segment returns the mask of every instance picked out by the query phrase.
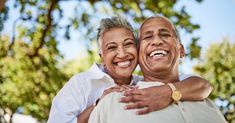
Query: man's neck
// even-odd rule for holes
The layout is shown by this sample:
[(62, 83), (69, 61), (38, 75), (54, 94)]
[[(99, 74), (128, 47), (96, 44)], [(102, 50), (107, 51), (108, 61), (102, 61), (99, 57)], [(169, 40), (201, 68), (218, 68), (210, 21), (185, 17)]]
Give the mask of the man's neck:
[(173, 83), (179, 81), (179, 76), (178, 72), (172, 72), (174, 73), (170, 73), (166, 74), (166, 73), (161, 74), (149, 75), (144, 74), (144, 81), (147, 82), (162, 82), (166, 84), (169, 83)]

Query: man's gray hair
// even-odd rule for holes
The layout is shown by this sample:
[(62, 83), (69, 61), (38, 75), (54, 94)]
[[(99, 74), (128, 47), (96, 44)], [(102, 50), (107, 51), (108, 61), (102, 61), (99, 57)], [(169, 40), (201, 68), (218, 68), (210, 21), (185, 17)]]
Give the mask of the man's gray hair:
[[(177, 29), (174, 25), (167, 17), (160, 15), (156, 15), (151, 17), (150, 17), (145, 20), (144, 21), (141, 25), (141, 26), (139, 30), (140, 31), (143, 25), (148, 21), (155, 18), (161, 18), (166, 20), (170, 23), (173, 28), (173, 30), (174, 34), (181, 44), (181, 41), (179, 33)], [(139, 34), (140, 34), (140, 33), (139, 32)]]
[(119, 27), (128, 29), (129, 30), (132, 32), (133, 32), (133, 29), (131, 25), (126, 19), (119, 16), (113, 16), (110, 18), (106, 18), (102, 19), (100, 23), (100, 27), (98, 28), (97, 41), (97, 42), (99, 53), (100, 55), (102, 52), (101, 48), (102, 44), (102, 40), (103, 34), (113, 28), (119, 28)]

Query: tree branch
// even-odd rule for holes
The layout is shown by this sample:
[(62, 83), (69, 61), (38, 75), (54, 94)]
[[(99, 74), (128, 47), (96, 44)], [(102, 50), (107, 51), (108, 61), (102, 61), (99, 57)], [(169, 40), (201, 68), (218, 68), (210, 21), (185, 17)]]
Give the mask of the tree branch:
[(0, 11), (4, 8), (6, 0), (0, 0)]
[(48, 31), (49, 32), (51, 31), (52, 21), (53, 21), (52, 16), (52, 12), (55, 6), (57, 5), (58, 1), (59, 0), (52, 0), (50, 6), (48, 10), (47, 17), (47, 23), (45, 28), (43, 32), (42, 31), (42, 35), (39, 41), (40, 41), (40, 43), (38, 47), (37, 46), (35, 50), (32, 54), (28, 54), (30, 58), (32, 58), (38, 55), (38, 52), (40, 48), (42, 48), (44, 41), (44, 40)]

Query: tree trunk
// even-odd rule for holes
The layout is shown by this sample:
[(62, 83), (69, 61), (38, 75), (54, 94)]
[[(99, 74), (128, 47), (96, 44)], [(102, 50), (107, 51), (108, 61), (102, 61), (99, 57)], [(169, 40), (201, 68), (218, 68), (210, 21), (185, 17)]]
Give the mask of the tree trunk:
[(14, 123), (12, 122), (13, 114), (14, 114), (13, 112), (10, 116), (10, 118), (9, 123)]
[(0, 11), (4, 8), (6, 0), (0, 0)]
[(0, 107), (0, 123), (7, 123), (5, 118), (4, 115), (5, 117), (6, 111), (2, 108), (4, 107)]

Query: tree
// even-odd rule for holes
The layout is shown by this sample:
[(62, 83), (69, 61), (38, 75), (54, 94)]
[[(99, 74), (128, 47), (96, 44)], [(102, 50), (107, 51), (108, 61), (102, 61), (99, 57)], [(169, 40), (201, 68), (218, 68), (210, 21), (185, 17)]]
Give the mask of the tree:
[[(185, 6), (181, 6), (181, 10), (175, 10), (175, 5), (179, 2), (176, 0), (171, 0), (167, 1), (163, 0), (153, 1), (149, 0), (143, 1), (138, 0), (130, 1), (126, 0), (118, 1), (114, 0), (106, 1), (91, 0), (83, 1), (46, 0), (17, 0), (15, 1), (3, 1), (4, 5), (0, 10), (0, 59), (0, 121), (5, 122), (2, 120), (4, 114), (7, 113), (12, 117), (14, 112), (20, 112), (31, 115), (41, 121), (45, 121), (47, 119), (51, 100), (64, 83), (73, 72), (65, 66), (60, 66), (60, 62), (63, 58), (63, 57), (57, 48), (59, 42), (63, 39), (70, 40), (73, 33), (77, 33), (84, 36), (80, 39), (86, 42), (88, 54), (90, 55), (89, 59), (89, 63), (92, 63), (96, 56), (92, 51), (91, 43), (95, 41), (97, 25), (101, 18), (109, 15), (120, 14), (132, 19), (134, 27), (138, 27), (139, 23), (148, 17), (157, 13), (158, 13), (170, 18), (178, 28), (184, 30), (190, 34), (195, 30), (199, 29), (199, 25), (192, 23), (190, 19), (190, 15), (186, 12)], [(13, 25), (12, 36), (9, 37), (10, 34), (2, 34), (4, 29), (9, 28), (5, 25), (8, 21), (13, 9), (15, 18)], [(198, 37), (192, 37), (192, 43), (189, 55), (193, 58), (198, 56), (200, 49), (197, 45)], [(74, 6), (72, 7), (66, 8), (62, 5), (69, 3)], [(75, 71), (81, 71), (85, 68), (77, 67)], [(71, 16), (66, 16), (71, 12)], [(196, 0), (194, 1), (201, 2), (201, 0)]]
[[(180, 29), (184, 30), (189, 33), (193, 33), (193, 31), (198, 29), (201, 27), (197, 24), (192, 23), (190, 19), (191, 17), (186, 10), (186, 6), (182, 5), (180, 10), (175, 10), (175, 5), (179, 2), (176, 0), (167, 0), (150, 1), (152, 0), (142, 1), (138, 0), (130, 1), (126, 0), (120, 1), (113, 0), (107, 1), (90, 0), (84, 1), (75, 1), (53, 0), (31, 0), (27, 1), (23, 0), (15, 1), (7, 1), (0, 15), (0, 21), (2, 25), (0, 27), (0, 31), (4, 28), (4, 23), (6, 23), (9, 18), (10, 9), (18, 10), (19, 15), (14, 24), (15, 28), (18, 24), (19, 25), (26, 29), (24, 34), (24, 38), (32, 43), (34, 38), (34, 33), (37, 31), (41, 32), (41, 34), (37, 41), (36, 39), (37, 44), (29, 49), (27, 55), (31, 57), (36, 56), (40, 48), (51, 38), (55, 38), (55, 40), (59, 42), (59, 34), (63, 33), (64, 36), (68, 41), (71, 37), (72, 31), (78, 30), (87, 42), (94, 41), (96, 36), (96, 31), (99, 20), (106, 15), (113, 15), (117, 14), (124, 15), (129, 18), (133, 19), (134, 25), (138, 25), (145, 19), (155, 14), (161, 14), (171, 19), (176, 26)], [(198, 47), (197, 42), (199, 38), (197, 37), (192, 37), (192, 41), (194, 41), (192, 45), (193, 49), (189, 49), (190, 51), (189, 55), (194, 58), (198, 57), (199, 52), (201, 52), (197, 50)], [(63, 4), (67, 3), (73, 3), (71, 5), (76, 5), (73, 7), (69, 7), (73, 13), (72, 16), (67, 17), (65, 13), (69, 10), (63, 9)], [(16, 35), (15, 34), (11, 40), (11, 44), (14, 44), (14, 40)], [(203, 0), (194, 0), (200, 2)], [(37, 29), (39, 25), (42, 28)], [(85, 31), (81, 31), (85, 28)], [(88, 50), (89, 48), (89, 42), (88, 44)]]
[(235, 48), (235, 44), (229, 43), (228, 39), (224, 39), (221, 43), (211, 45), (209, 49), (206, 52), (206, 54), (200, 64), (196, 65), (194, 68), (195, 71), (205, 78), (210, 81), (214, 88), (213, 92), (210, 96), (211, 99), (216, 100), (216, 101), (220, 106), (220, 108), (224, 115), (227, 121), (231, 123), (235, 122), (235, 70), (235, 51), (234, 53)]
[[(0, 63), (0, 108), (12, 118), (13, 114), (16, 112), (27, 114), (31, 114), (32, 116), (37, 117), (39, 121), (44, 120), (48, 117), (48, 113), (50, 108), (51, 101), (57, 92), (68, 78), (57, 66), (58, 62), (56, 58), (58, 53), (52, 50), (55, 50), (51, 48), (41, 48), (37, 56), (32, 59), (26, 55), (26, 49), (30, 46), (26, 43), (21, 41), (16, 41), (12, 48), (15, 53), (12, 55), (8, 52), (7, 48), (10, 44), (7, 36), (3, 36), (1, 40), (0, 49), (1, 49), (0, 58), (1, 58)], [(6, 54), (6, 53), (10, 54), (6, 57), (1, 57)], [(4, 119), (2, 115), (2, 119)]]

